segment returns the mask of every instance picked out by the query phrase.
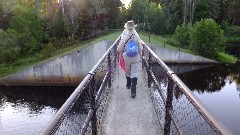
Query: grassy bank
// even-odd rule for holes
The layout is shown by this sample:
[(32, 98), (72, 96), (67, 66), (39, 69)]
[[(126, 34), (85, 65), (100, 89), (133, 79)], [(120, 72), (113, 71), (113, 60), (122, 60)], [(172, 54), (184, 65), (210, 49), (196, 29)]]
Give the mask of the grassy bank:
[(37, 52), (33, 55), (24, 57), (15, 62), (10, 64), (8, 63), (1, 63), (0, 66), (0, 77), (6, 76), (13, 73), (26, 69), (26, 68), (39, 65), (48, 61), (64, 55), (69, 53), (75, 51), (92, 44), (100, 41), (107, 40), (116, 40), (117, 38), (121, 33), (121, 31), (113, 31), (115, 32), (110, 32), (107, 34), (103, 36), (98, 37), (88, 40), (84, 41), (80, 41), (68, 47), (61, 49), (56, 49), (51, 52), (51, 57), (46, 57), (48, 58), (43, 59), (41, 55), (42, 55), (41, 52)]
[[(192, 54), (194, 54), (193, 52), (187, 49), (183, 49), (183, 48), (176, 47), (177, 45), (176, 41), (175, 40), (170, 37), (172, 36), (168, 36), (162, 37), (164, 36), (155, 35), (151, 34), (150, 37), (150, 43), (155, 45), (168, 48), (181, 51), (184, 52)], [(149, 33), (141, 32), (139, 32), (139, 34), (141, 38), (144, 42), (149, 43)]]

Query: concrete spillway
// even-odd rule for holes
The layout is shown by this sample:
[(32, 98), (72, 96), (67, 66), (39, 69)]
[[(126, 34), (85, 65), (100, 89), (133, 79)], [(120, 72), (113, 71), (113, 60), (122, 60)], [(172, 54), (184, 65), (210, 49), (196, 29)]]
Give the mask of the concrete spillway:
[[(75, 85), (79, 84), (86, 75), (103, 55), (107, 50), (113, 43), (113, 41), (100, 41), (102, 42), (95, 43), (91, 45), (76, 51), (49, 61), (40, 65), (31, 67), (27, 69), (4, 77), (0, 79), (0, 85), (13, 86), (13, 85), (24, 86), (32, 85), (37, 86), (49, 85), (54, 86), (54, 85), (58, 86), (65, 85)], [(189, 54), (178, 51), (151, 45), (150, 46), (153, 50), (164, 62), (179, 63), (214, 63), (216, 62), (205, 58)]]
[(193, 63), (202, 64), (207, 63), (205, 64), (210, 63), (216, 63), (216, 61), (212, 60), (202, 57), (194, 55), (179, 51), (171, 49), (158, 46), (152, 45), (153, 44), (148, 44), (149, 47), (157, 54), (160, 59), (161, 59), (166, 63)]
[(79, 84), (86, 75), (103, 55), (107, 50), (113, 43), (113, 41), (102, 41), (86, 47), (74, 52), (68, 54), (49, 61), (43, 64), (37, 66), (31, 67), (23, 71), (18, 72), (5, 77), (0, 81), (0, 85), (40, 85), (74, 85)]

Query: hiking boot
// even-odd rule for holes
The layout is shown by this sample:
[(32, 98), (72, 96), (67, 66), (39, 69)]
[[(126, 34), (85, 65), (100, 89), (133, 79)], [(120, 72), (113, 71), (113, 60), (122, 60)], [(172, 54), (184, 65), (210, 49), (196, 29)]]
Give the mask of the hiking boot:
[(136, 97), (136, 91), (137, 79), (139, 78), (132, 78), (131, 81), (132, 82), (131, 89), (131, 97), (134, 98)]
[(131, 84), (131, 78), (126, 76), (127, 82), (126, 86), (128, 90), (129, 88), (130, 90)]

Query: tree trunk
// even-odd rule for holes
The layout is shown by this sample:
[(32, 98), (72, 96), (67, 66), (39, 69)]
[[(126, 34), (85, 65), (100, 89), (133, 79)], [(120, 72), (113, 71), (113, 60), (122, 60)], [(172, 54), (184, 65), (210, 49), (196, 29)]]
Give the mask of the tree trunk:
[(184, 10), (183, 23), (186, 23), (187, 13), (187, 0), (184, 0)]

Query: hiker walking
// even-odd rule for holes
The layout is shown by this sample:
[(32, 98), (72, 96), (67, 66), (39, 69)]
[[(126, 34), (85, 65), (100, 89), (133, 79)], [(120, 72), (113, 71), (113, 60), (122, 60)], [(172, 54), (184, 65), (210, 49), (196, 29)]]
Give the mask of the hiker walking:
[(136, 25), (134, 25), (134, 21), (131, 20), (126, 23), (124, 27), (125, 28), (122, 34), (121, 35), (121, 39), (120, 41), (117, 49), (118, 51), (122, 56), (124, 60), (125, 68), (125, 73), (127, 81), (126, 87), (129, 89), (131, 88), (131, 97), (134, 98), (135, 98), (136, 94), (136, 88), (138, 76), (138, 67), (140, 62), (142, 50), (143, 48), (141, 42), (141, 40), (138, 34), (135, 29)]

